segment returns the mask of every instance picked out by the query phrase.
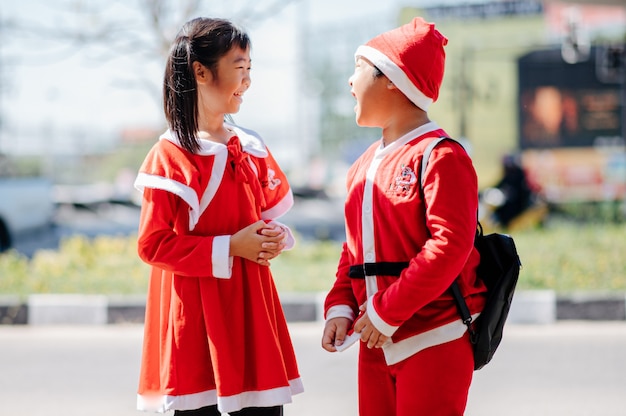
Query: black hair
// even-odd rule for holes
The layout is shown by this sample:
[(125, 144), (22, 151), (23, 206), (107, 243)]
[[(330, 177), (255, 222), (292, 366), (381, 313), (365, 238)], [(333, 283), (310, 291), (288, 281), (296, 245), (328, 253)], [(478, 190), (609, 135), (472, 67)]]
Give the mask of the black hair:
[(218, 61), (234, 47), (238, 47), (245, 50), (250, 47), (250, 40), (247, 34), (228, 20), (209, 18), (196, 18), (184, 24), (172, 44), (166, 65), (163, 84), (164, 113), (172, 134), (177, 138), (183, 148), (193, 153), (197, 151), (200, 146), (197, 139), (198, 123), (198, 100), (197, 85), (193, 69), (193, 63), (198, 62), (207, 68), (216, 78)]

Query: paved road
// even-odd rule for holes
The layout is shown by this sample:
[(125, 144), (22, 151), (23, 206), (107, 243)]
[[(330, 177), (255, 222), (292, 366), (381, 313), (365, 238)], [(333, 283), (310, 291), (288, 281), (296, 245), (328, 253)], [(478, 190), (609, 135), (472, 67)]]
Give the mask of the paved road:
[[(503, 343), (492, 364), (476, 373), (466, 414), (470, 416), (578, 416), (626, 416), (626, 322), (560, 322), (554, 325), (538, 326), (509, 325)], [(16, 416), (137, 416), (143, 414), (134, 410), (134, 397), (140, 352), (142, 329), (139, 325), (108, 325), (110, 326), (60, 327), (0, 326), (0, 414)], [(286, 407), (286, 416), (341, 415), (356, 415), (355, 367), (356, 349), (352, 348), (343, 353), (332, 354), (324, 352), (319, 346), (321, 322), (290, 324), (306, 390)]]

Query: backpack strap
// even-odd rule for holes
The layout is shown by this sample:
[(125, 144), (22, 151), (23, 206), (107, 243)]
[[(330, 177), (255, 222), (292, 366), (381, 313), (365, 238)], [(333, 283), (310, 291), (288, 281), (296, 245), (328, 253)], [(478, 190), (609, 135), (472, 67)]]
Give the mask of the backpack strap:
[(439, 137), (432, 140), (425, 149), (422, 158), (421, 166), (420, 171), (420, 189), (423, 195), (423, 182), (425, 174), (426, 169), (429, 161), (430, 155), (435, 147), (444, 140), (451, 140), (456, 142), (456, 140), (443, 136), (445, 137)]
[(470, 312), (466, 302), (461, 292), (458, 284), (456, 280), (450, 285), (450, 288), (452, 293), (463, 322), (467, 326), (470, 337), (470, 341), (474, 344), (477, 339), (477, 335), (472, 325), (473, 319)]

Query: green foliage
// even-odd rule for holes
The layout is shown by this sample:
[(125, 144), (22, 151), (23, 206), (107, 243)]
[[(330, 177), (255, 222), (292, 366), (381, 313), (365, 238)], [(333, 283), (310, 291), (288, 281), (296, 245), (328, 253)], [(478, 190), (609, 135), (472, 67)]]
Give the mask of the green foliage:
[(32, 156), (12, 156), (10, 157), (0, 153), (0, 177), (32, 177), (41, 175), (41, 171), (42, 161), (40, 157)]
[(156, 136), (154, 141), (142, 141), (135, 143), (123, 143), (117, 146), (113, 151), (108, 154), (104, 155), (100, 163), (97, 177), (100, 181), (103, 179), (114, 183), (118, 174), (122, 171), (127, 169), (133, 172), (137, 171), (150, 149), (156, 141)]
[(146, 293), (149, 269), (136, 255), (136, 237), (98, 237), (92, 240), (82, 236), (74, 236), (61, 242), (59, 251), (40, 250), (29, 260), (13, 251), (0, 255), (0, 273), (3, 277), (0, 281), (0, 294), (8, 294), (27, 295), (33, 293), (74, 293), (97, 294), (123, 294)]
[(327, 241), (315, 242), (299, 242), (292, 250), (284, 252), (272, 261), (272, 270), (279, 292), (300, 292), (327, 291), (333, 284), (341, 247), (339, 243)]
[[(14, 251), (0, 254), (0, 294), (26, 295), (34, 293), (138, 294), (144, 294), (147, 289), (149, 269), (136, 255), (136, 237), (99, 237), (94, 239), (78, 236), (74, 236), (63, 241), (58, 251), (41, 250), (30, 260)], [(626, 291), (626, 237), (626, 224), (596, 223), (581, 223), (550, 221), (544, 228), (532, 229), (516, 232), (514, 236), (523, 265), (519, 283), (519, 290), (540, 289), (553, 289), (560, 293), (579, 291)], [(327, 291), (333, 283), (342, 244), (335, 242), (313, 242), (300, 240), (292, 251), (287, 251), (272, 261), (272, 268), (278, 290), (282, 292), (310, 292)]]
[(0, 255), (0, 294), (23, 294), (28, 293), (30, 288), (27, 287), (27, 282), (29, 274), (29, 263), (27, 258), (14, 251), (10, 251)]
[(626, 291), (626, 260), (624, 256), (626, 249), (626, 224), (596, 223), (573, 224), (569, 223), (551, 223), (544, 229), (528, 230), (516, 233), (514, 237), (523, 266), (520, 276), (519, 289), (554, 289), (559, 293), (579, 291)]

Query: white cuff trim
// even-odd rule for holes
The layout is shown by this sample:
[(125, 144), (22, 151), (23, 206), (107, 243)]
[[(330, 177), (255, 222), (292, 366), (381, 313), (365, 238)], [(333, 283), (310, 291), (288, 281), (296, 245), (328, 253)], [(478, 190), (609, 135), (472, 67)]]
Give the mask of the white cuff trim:
[(231, 277), (231, 275), (233, 260), (229, 255), (230, 235), (214, 236), (212, 258), (211, 257), (212, 263), (213, 276), (217, 278), (223, 278), (227, 279)]
[(286, 247), (282, 250), (284, 251), (291, 250), (295, 245), (295, 238), (292, 232), (288, 226), (280, 222), (276, 221), (270, 221), (269, 225), (277, 225), (284, 229), (287, 235), (283, 242), (284, 242), (285, 246)]
[(344, 305), (337, 305), (330, 308), (326, 313), (326, 321), (336, 318), (341, 317), (349, 319), (354, 322), (355, 315), (351, 307)]
[(373, 300), (373, 296), (368, 299), (367, 304), (367, 314), (375, 328), (379, 331), (385, 336), (390, 337), (395, 333), (399, 326), (393, 326), (386, 323), (380, 316), (377, 312), (374, 307)]

